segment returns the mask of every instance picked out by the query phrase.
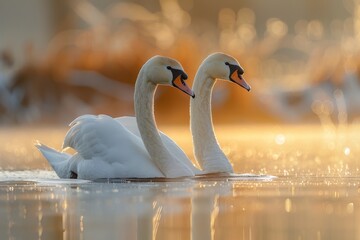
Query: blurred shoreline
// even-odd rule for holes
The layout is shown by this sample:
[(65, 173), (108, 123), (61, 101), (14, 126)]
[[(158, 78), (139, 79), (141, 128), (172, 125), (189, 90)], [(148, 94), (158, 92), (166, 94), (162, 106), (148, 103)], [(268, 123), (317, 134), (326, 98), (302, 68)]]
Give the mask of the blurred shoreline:
[[(165, 55), (179, 60), (190, 77), (190, 86), (198, 66), (207, 55), (215, 51), (221, 51), (236, 57), (245, 70), (245, 77), (252, 87), (252, 92), (248, 93), (230, 83), (218, 82), (213, 90), (213, 121), (223, 124), (323, 124), (330, 121), (334, 124), (352, 124), (360, 121), (360, 102), (360, 51), (360, 15), (356, 9), (360, 9), (360, 2), (348, 0), (343, 1), (288, 3), (283, 0), (277, 0), (275, 5), (256, 1), (214, 3), (210, 8), (205, 1), (158, 0), (150, 2), (108, 1), (101, 3), (90, 1), (65, 1), (61, 4), (45, 3), (41, 0), (36, 0), (38, 4), (42, 4), (37, 21), (42, 21), (57, 8), (62, 10), (55, 16), (52, 27), (40, 25), (32, 30), (19, 28), (19, 33), (26, 41), (12, 46), (0, 41), (0, 124), (65, 124), (81, 114), (107, 114), (112, 116), (133, 115), (133, 87), (138, 72), (144, 62), (153, 55)], [(155, 97), (155, 114), (158, 122), (168, 124), (187, 124), (189, 116), (189, 98), (174, 89), (160, 87)], [(41, 41), (30, 38), (37, 32), (45, 34)], [(8, 7), (16, 11), (16, 4), (6, 3)], [(205, 16), (202, 10), (205, 5), (210, 9)], [(20, 22), (26, 20), (27, 16), (18, 16)], [(36, 12), (29, 7), (29, 16)], [(289, 12), (279, 11), (287, 6)], [(6, 33), (11, 26), (3, 26)], [(170, 106), (176, 104), (176, 111)], [(12, 39), (5, 34), (6, 39)]]

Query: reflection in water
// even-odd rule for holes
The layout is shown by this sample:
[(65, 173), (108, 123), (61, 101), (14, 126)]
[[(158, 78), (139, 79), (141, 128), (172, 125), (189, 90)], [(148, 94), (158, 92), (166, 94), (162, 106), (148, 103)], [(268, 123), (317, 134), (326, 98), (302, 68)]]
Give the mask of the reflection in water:
[[(214, 239), (214, 235), (215, 231), (214, 224), (216, 219), (218, 215), (219, 207), (218, 209), (219, 188), (213, 185), (207, 186), (201, 183), (194, 189), (194, 195), (191, 202), (192, 209), (191, 220), (191, 239)], [(208, 188), (208, 191), (204, 192), (201, 191), (202, 188)]]
[[(249, 135), (243, 128), (238, 135), (232, 128), (231, 132), (222, 131), (217, 131), (220, 142), (234, 164), (234, 169), (239, 172), (276, 175), (278, 178), (246, 176), (209, 176), (166, 181), (137, 179), (127, 180), (120, 179), (100, 180), (96, 182), (58, 179), (54, 172), (42, 169), (50, 169), (46, 162), (30, 145), (33, 137), (51, 143), (48, 138), (59, 144), (64, 132), (58, 131), (14, 132), (10, 135), (0, 135), (0, 140), (4, 143), (0, 148), (0, 239), (253, 239), (360, 239), (360, 204), (358, 200), (360, 195), (359, 160), (360, 147), (357, 134), (338, 132), (336, 138), (331, 135), (312, 135), (313, 131), (297, 130), (291, 133), (285, 129), (271, 132), (251, 130)], [(186, 135), (178, 136), (180, 145), (188, 141)], [(191, 156), (191, 146), (184, 145), (185, 151)], [(19, 146), (19, 149), (12, 149), (10, 145)]]
[(358, 239), (360, 235), (357, 227), (360, 222), (360, 213), (358, 200), (360, 179), (352, 178), (327, 179), (323, 178), (306, 179), (296, 178), (280, 178), (270, 181), (210, 181), (166, 182), (88, 183), (56, 184), (33, 182), (2, 182), (0, 188), (0, 204), (1, 208), (0, 239), (266, 239)]
[(63, 216), (60, 209), (59, 203), (51, 200), (55, 195), (46, 193), (46, 198), (43, 198), (43, 194), (40, 192), (51, 190), (51, 188), (45, 189), (40, 189), (30, 183), (22, 182), (14, 182), (10, 183), (4, 182), (0, 185), (1, 196), (0, 201), (1, 206), (0, 210), (1, 214), (0, 227), (0, 239), (61, 239), (62, 233), (63, 232), (62, 225)]

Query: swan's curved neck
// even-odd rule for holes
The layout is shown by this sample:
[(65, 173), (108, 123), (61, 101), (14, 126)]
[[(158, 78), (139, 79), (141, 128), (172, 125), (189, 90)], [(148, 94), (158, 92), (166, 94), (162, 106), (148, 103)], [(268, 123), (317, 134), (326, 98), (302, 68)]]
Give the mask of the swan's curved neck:
[(161, 169), (162, 165), (166, 165), (166, 158), (171, 158), (161, 139), (155, 122), (154, 113), (154, 94), (157, 87), (155, 84), (149, 81), (146, 81), (144, 71), (145, 70), (141, 69), (137, 80), (135, 85), (134, 102), (134, 106), (136, 118), (137, 123), (139, 131), (143, 140), (144, 144), (152, 159), (157, 159), (160, 163), (158, 167)]
[(233, 172), (232, 166), (221, 149), (214, 134), (211, 111), (211, 100), (212, 90), (216, 81), (215, 79), (206, 74), (204, 66), (202, 64), (197, 73), (193, 85), (193, 90), (196, 97), (192, 99), (190, 104), (191, 130), (193, 137), (194, 153), (197, 161), (204, 171), (208, 173), (215, 172)]
[(157, 87), (157, 85), (147, 80), (144, 73), (145, 70), (142, 68), (139, 73), (139, 75), (135, 85), (134, 101), (134, 105), (136, 117), (138, 128), (142, 138), (144, 144), (152, 160), (162, 172), (166, 177), (177, 177), (181, 175), (186, 175), (181, 173), (177, 167), (178, 165), (177, 160), (167, 149), (162, 141), (155, 122), (154, 111), (154, 93)]

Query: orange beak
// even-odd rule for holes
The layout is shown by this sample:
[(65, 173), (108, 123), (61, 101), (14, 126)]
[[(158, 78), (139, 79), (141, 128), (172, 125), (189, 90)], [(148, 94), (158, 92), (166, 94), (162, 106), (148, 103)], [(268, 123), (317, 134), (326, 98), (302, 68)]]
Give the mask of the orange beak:
[(252, 90), (251, 89), (251, 88), (242, 76), (239, 72), (238, 73), (239, 69), (237, 69), (231, 73), (230, 78), (230, 80), (244, 88), (248, 91)]
[(172, 82), (174, 87), (178, 88), (179, 89), (189, 95), (193, 98), (195, 98), (195, 94), (194, 93), (186, 84), (184, 80), (183, 78), (182, 80), (182, 76), (181, 74), (177, 76)]

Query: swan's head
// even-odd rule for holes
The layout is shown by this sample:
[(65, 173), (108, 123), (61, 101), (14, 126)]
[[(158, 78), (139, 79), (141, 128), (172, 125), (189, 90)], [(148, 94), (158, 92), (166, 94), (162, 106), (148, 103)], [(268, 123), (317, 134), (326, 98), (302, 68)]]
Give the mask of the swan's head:
[(240, 65), (235, 58), (223, 53), (215, 53), (210, 55), (206, 58), (202, 64), (207, 75), (212, 78), (217, 79), (229, 80), (239, 85), (249, 91), (251, 88), (248, 84), (243, 77), (244, 71)]
[(155, 84), (165, 85), (169, 85), (179, 89), (194, 98), (195, 96), (194, 92), (186, 85), (185, 81), (188, 77), (186, 73), (184, 72), (183, 68), (179, 62), (173, 59), (167, 57), (159, 56), (155, 56), (147, 61), (146, 66), (146, 73), (148, 81), (149, 81)]

